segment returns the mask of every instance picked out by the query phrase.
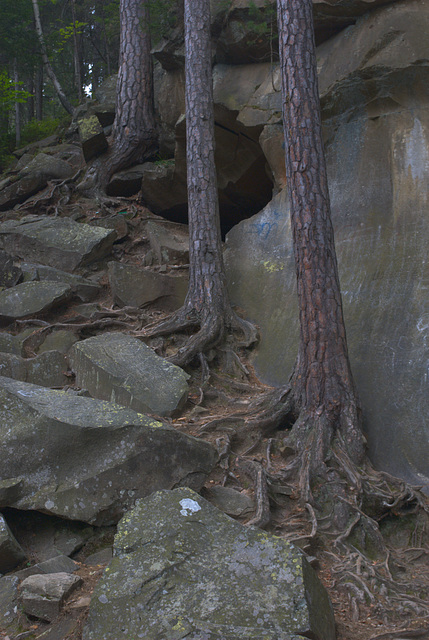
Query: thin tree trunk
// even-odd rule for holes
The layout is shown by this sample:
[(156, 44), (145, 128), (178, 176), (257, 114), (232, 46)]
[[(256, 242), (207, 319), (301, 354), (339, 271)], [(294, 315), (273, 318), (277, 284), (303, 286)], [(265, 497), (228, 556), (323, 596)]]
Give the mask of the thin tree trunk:
[(311, 465), (314, 471), (323, 467), (331, 442), (339, 438), (352, 460), (358, 464), (363, 460), (364, 450), (356, 394), (349, 362), (335, 249), (325, 160), (323, 147), (311, 0), (277, 0), (280, 44), (280, 59), (283, 87), (283, 114), (287, 179), (291, 205), (291, 218), (298, 292), (300, 324), (300, 342), (297, 362), (291, 382), (296, 413), (300, 416), (293, 430), (298, 450), (311, 449)]
[(77, 91), (79, 103), (83, 102), (83, 87), (81, 70), (82, 66), (81, 59), (81, 48), (79, 44), (79, 40), (76, 28), (76, 11), (75, 0), (71, 0), (71, 6), (73, 26), (73, 42), (74, 64), (74, 71), (75, 83)]
[(38, 121), (41, 121), (43, 118), (43, 65), (39, 65), (36, 71), (35, 78), (35, 116)]
[(157, 135), (154, 108), (153, 76), (150, 49), (149, 17), (148, 0), (120, 0), (120, 19), (121, 27), (119, 71), (117, 85), (116, 114), (112, 134), (112, 149), (102, 165), (101, 184), (106, 185), (115, 172), (142, 161), (154, 153), (157, 145)]
[[(21, 123), (20, 104), (16, 99), (14, 107), (15, 123), (15, 143), (18, 148), (21, 140)], [(19, 90), (19, 81), (17, 61), (15, 57), (13, 67), (14, 87), (16, 94)]]
[(35, 99), (34, 94), (35, 90), (34, 83), (34, 74), (27, 78), (27, 90), (30, 95), (27, 101), (27, 122), (30, 122), (34, 118), (35, 108)]
[(53, 85), (61, 104), (69, 114), (73, 114), (73, 108), (66, 96), (61, 86), (49, 61), (45, 44), (41, 22), (39, 8), (37, 0), (32, 0), (36, 31), (41, 49), (43, 63), (47, 73)]
[(107, 75), (110, 76), (111, 74), (111, 67), (109, 51), (109, 45), (107, 36), (106, 31), (106, 21), (104, 8), (105, 0), (102, 0), (101, 5), (101, 9), (100, 9), (102, 20), (103, 40), (105, 55), (105, 59), (107, 67)]

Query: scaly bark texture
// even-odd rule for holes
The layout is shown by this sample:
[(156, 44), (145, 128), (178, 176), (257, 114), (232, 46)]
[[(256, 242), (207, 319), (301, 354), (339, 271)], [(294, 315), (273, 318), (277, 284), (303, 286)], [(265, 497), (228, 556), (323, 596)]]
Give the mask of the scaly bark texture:
[(323, 146), (311, 0), (277, 0), (278, 12), (280, 59), (283, 88), (283, 114), (287, 179), (291, 205), (291, 214), (300, 316), (300, 343), (297, 361), (291, 381), (294, 409), (298, 419), (292, 431), (298, 451), (308, 450), (308, 467), (317, 473), (323, 468), (331, 443), (338, 442), (355, 464), (360, 464), (365, 456), (355, 389), (349, 363), (331, 216), (325, 158)]
[(190, 265), (188, 293), (183, 307), (168, 320), (155, 327), (151, 334), (167, 334), (191, 326), (199, 326), (199, 330), (171, 360), (177, 364), (184, 365), (205, 350), (218, 344), (224, 339), (226, 330), (237, 329), (244, 333), (246, 344), (256, 340), (256, 331), (253, 326), (237, 317), (232, 310), (227, 290), (222, 251), (214, 154), (214, 116), (212, 78), (212, 63), (210, 33), (210, 0), (185, 0), (184, 7), (185, 41), (185, 85), (187, 162), (188, 210), (190, 242)]
[(150, 50), (149, 15), (148, 0), (120, 0), (120, 54), (117, 86), (116, 113), (112, 134), (112, 148), (107, 158), (103, 160), (102, 181), (105, 187), (114, 172), (142, 161), (156, 152), (157, 136), (154, 109), (153, 76)]

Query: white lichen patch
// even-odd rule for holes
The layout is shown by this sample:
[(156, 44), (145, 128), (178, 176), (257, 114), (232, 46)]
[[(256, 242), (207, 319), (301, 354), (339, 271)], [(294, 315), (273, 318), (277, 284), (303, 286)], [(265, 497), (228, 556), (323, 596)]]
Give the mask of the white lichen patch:
[(199, 504), (195, 500), (189, 499), (182, 499), (179, 504), (183, 507), (180, 511), (181, 515), (186, 516), (188, 516), (201, 510), (201, 508)]

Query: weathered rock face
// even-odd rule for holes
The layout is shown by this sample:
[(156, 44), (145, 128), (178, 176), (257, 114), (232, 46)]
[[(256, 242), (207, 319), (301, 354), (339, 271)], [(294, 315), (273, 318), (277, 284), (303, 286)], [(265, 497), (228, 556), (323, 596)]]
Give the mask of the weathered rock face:
[(1, 480), (16, 479), (17, 493), (6, 492), (9, 501), (0, 505), (49, 513), (98, 525), (115, 523), (135, 500), (161, 488), (188, 486), (199, 489), (215, 462), (216, 452), (209, 444), (184, 435), (148, 417), (117, 405), (44, 388), (0, 377), (0, 438)]
[(188, 287), (188, 276), (158, 273), (122, 263), (109, 262), (109, 280), (114, 300), (119, 306), (130, 306), (138, 308), (155, 301), (158, 308), (168, 311), (173, 311), (179, 308), (184, 302)]
[(108, 254), (116, 237), (115, 231), (75, 222), (68, 218), (58, 218), (29, 215), (19, 220), (8, 220), (0, 225), (0, 246), (4, 248), (9, 252), (30, 261), (68, 271), (72, 271), (78, 267), (84, 265), (101, 258)]
[(7, 525), (5, 520), (0, 513), (0, 572), (5, 573), (11, 570), (25, 560), (26, 560), (26, 556)]
[(100, 290), (100, 286), (90, 280), (66, 272), (52, 267), (28, 263), (22, 263), (20, 267), (23, 273), (24, 281), (37, 281), (46, 282), (65, 283), (71, 286), (72, 293), (85, 302), (89, 301), (96, 297)]
[(106, 137), (102, 127), (96, 115), (88, 115), (78, 120), (79, 135), (85, 160), (87, 162), (96, 156), (107, 150), (108, 145)]
[[(429, 456), (427, 415), (429, 411), (427, 384), (429, 302), (426, 293), (429, 282), (427, 263), (428, 229), (427, 224), (429, 159), (428, 74), (429, 45), (425, 35), (429, 27), (429, 3), (425, 0), (411, 0), (390, 5), (360, 19), (356, 24), (317, 49), (325, 120), (330, 191), (346, 323), (352, 366), (361, 399), (371, 458), (378, 467), (429, 488)], [(293, 262), (287, 200), (281, 193), (262, 213), (237, 227), (229, 234), (227, 257), (232, 298), (261, 326), (262, 339), (255, 362), (258, 373), (265, 381), (283, 385), (290, 375), (297, 352), (297, 321)]]
[(0, 292), (0, 320), (12, 320), (26, 317), (30, 315), (36, 315), (41, 314), (60, 304), (72, 296), (72, 290), (70, 286), (64, 283), (42, 282), (26, 282)]
[(88, 389), (92, 396), (104, 400), (109, 400), (141, 412), (148, 412), (163, 416), (170, 415), (182, 407), (186, 401), (188, 393), (187, 379), (190, 377), (181, 369), (155, 354), (153, 350), (137, 339), (120, 333), (105, 333), (74, 344), (70, 354), (70, 362), (76, 374), (76, 383), (81, 387)]
[(298, 550), (280, 539), (256, 529), (243, 527), (226, 516), (195, 493), (187, 489), (179, 489), (172, 492), (162, 491), (138, 502), (134, 510), (126, 515), (121, 522), (114, 542), (114, 557), (97, 586), (92, 599), (88, 621), (83, 634), (84, 640), (134, 640), (140, 637), (146, 640), (186, 638), (190, 640), (261, 640), (297, 640), (303, 636), (323, 640), (335, 640), (335, 628), (332, 610), (327, 594), (310, 566)]
[(83, 582), (80, 577), (63, 572), (44, 575), (34, 575), (24, 579), (21, 585), (21, 589), (20, 600), (25, 613), (36, 618), (51, 622), (57, 618), (64, 602), (74, 590), (80, 586)]
[(31, 358), (24, 358), (13, 354), (0, 352), (0, 375), (22, 381), (49, 387), (61, 387), (68, 383), (68, 379), (66, 375), (68, 367), (67, 362), (63, 354), (57, 351), (46, 351), (35, 357)]

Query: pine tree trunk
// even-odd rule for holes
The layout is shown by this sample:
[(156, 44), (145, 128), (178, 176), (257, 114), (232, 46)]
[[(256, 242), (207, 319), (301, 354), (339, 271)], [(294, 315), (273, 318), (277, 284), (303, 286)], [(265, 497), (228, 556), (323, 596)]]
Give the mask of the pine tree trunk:
[(68, 113), (72, 115), (74, 110), (67, 98), (61, 86), (49, 61), (46, 48), (40, 17), (38, 2), (37, 0), (32, 0), (36, 32), (38, 37), (41, 50), (43, 63), (47, 74), (51, 81), (59, 99), (61, 104)]
[(188, 207), (190, 242), (190, 279), (187, 303), (195, 309), (201, 317), (222, 315), (229, 304), (227, 295), (222, 254), (217, 185), (214, 156), (214, 116), (212, 78), (212, 66), (210, 32), (210, 0), (185, 0), (185, 46), (186, 50), (185, 83)]
[(361, 463), (364, 454), (363, 439), (360, 427), (356, 394), (349, 362), (331, 216), (326, 167), (323, 147), (311, 0), (278, 0), (278, 15), (280, 46), (280, 58), (283, 86), (283, 114), (287, 179), (291, 205), (291, 218), (298, 292), (300, 327), (300, 341), (298, 357), (291, 383), (296, 410), (300, 417), (293, 430), (298, 449), (309, 448), (309, 437), (312, 442), (312, 466), (316, 469), (323, 465), (332, 441), (339, 438), (354, 463)]
[[(14, 109), (15, 123), (15, 143), (17, 148), (20, 144), (21, 138), (21, 120), (20, 105), (18, 101), (15, 101)], [(17, 61), (15, 57), (13, 67), (14, 86), (16, 94), (19, 90), (19, 81)]]
[(117, 87), (116, 115), (112, 133), (112, 149), (104, 164), (102, 181), (105, 185), (115, 172), (142, 161), (154, 153), (157, 141), (156, 125), (154, 111), (153, 75), (150, 48), (149, 17), (148, 0), (120, 0), (120, 17), (121, 29), (119, 69)]

